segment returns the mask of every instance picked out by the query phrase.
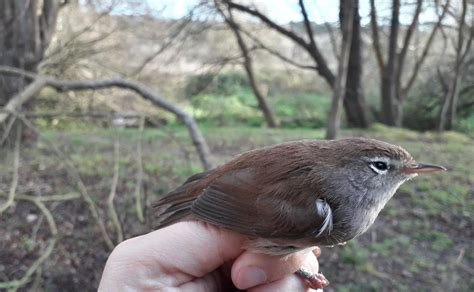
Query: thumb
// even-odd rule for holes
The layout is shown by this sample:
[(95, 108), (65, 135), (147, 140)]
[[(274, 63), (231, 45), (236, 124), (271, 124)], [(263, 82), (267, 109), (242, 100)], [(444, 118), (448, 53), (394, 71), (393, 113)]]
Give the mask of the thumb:
[(232, 267), (231, 275), (234, 285), (238, 288), (243, 290), (249, 288), (283, 279), (287, 276), (293, 274), (297, 270), (303, 266), (313, 273), (318, 273), (318, 263), (316, 257), (311, 251), (311, 249), (306, 249), (286, 256), (275, 256), (245, 252), (236, 259)]

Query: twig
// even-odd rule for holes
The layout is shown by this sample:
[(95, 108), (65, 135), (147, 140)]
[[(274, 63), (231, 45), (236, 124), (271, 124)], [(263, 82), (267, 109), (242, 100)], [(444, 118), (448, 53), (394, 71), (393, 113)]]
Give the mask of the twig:
[(85, 185), (75, 167), (73, 162), (58, 148), (56, 144), (52, 142), (38, 131), (26, 118), (18, 114), (17, 113), (17, 117), (21, 119), (25, 125), (33, 131), (36, 135), (44, 140), (56, 153), (59, 157), (63, 159), (69, 175), (77, 182), (77, 186), (82, 197), (87, 204), (93, 217), (98, 225), (101, 233), (108, 248), (111, 250), (114, 248), (114, 245), (108, 234), (104, 224), (101, 219), (98, 212), (96, 205), (90, 196)]
[(256, 37), (246, 30), (241, 28), (240, 30), (255, 43), (257, 48), (262, 49), (274, 56), (289, 64), (298, 68), (312, 70), (317, 70), (317, 66), (311, 65), (307, 65), (299, 63), (284, 55), (276, 50), (271, 48), (262, 42)]
[(42, 202), (57, 201), (61, 201), (72, 200), (81, 198), (81, 195), (78, 193), (65, 193), (67, 194), (59, 195), (43, 196), (35, 198), (39, 201)]
[(139, 131), (139, 138), (137, 144), (137, 179), (135, 191), (135, 198), (136, 208), (138, 220), (142, 223), (146, 222), (145, 221), (142, 203), (142, 199), (141, 197), (144, 171), (143, 170), (143, 162), (142, 145), (143, 135), (144, 129), (145, 119), (143, 116), (140, 120)]
[(114, 199), (116, 195), (116, 191), (118, 183), (119, 175), (120, 146), (118, 134), (114, 144), (114, 173), (112, 181), (111, 190), (108, 199), (108, 203), (109, 215), (114, 225), (117, 232), (117, 242), (119, 243), (123, 241), (123, 230), (114, 205)]
[(0, 147), (5, 143), (15, 122), (16, 121), (16, 117), (12, 117), (9, 122), (7, 126), (5, 128), (2, 138), (0, 140)]
[(12, 205), (15, 199), (16, 190), (18, 185), (20, 155), (21, 133), (22, 133), (21, 128), (21, 123), (19, 123), (17, 127), (17, 134), (14, 152), (13, 161), (13, 176), (11, 185), (9, 191), (8, 197), (6, 202), (1, 206), (0, 207), (0, 215)]
[(42, 202), (38, 201), (35, 197), (24, 195), (18, 195), (16, 199), (28, 201), (34, 203), (40, 210), (43, 214), (47, 220), (52, 237), (49, 239), (49, 243), (47, 247), (41, 255), (28, 269), (21, 279), (3, 282), (0, 282), (0, 289), (9, 289), (16, 290), (21, 287), (27, 284), (31, 280), (31, 276), (38, 270), (45, 260), (49, 258), (52, 252), (57, 241), (57, 236), (58, 232), (56, 224), (53, 217), (51, 213)]

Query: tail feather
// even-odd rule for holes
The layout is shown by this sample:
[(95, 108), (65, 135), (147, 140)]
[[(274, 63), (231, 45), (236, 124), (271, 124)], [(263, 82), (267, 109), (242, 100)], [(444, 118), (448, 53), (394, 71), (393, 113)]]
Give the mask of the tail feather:
[(160, 198), (154, 207), (156, 211), (155, 213), (158, 218), (157, 229), (165, 227), (181, 220), (191, 214), (191, 208), (194, 201), (198, 195), (189, 191), (192, 186), (193, 186), (208, 174), (208, 172), (196, 174), (187, 179), (184, 184), (173, 191)]

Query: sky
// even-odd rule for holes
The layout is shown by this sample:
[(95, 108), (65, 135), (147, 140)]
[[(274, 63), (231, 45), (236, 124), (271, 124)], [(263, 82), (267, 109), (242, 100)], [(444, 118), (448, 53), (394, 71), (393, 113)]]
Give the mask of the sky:
[[(256, 0), (250, 1), (235, 1), (242, 3), (256, 3), (261, 11), (266, 12), (272, 19), (278, 23), (284, 24), (293, 21), (298, 22), (302, 20), (297, 0)], [(338, 23), (339, 5), (339, 0), (311, 0), (305, 2), (308, 13), (311, 20), (319, 24), (326, 22)], [(190, 8), (200, 0), (146, 0), (152, 9), (160, 10), (163, 17), (170, 18), (179, 18), (185, 15)], [(378, 15), (383, 17), (385, 16), (388, 18), (390, 14), (390, 0), (376, 1)], [(359, 12), (362, 17), (363, 26), (369, 22), (369, 15), (370, 9), (368, 0), (361, 0)], [(407, 24), (411, 21), (414, 6), (408, 7), (402, 6), (400, 19), (402, 23)], [(433, 21), (437, 17), (432, 13), (425, 12), (420, 15), (421, 22)]]

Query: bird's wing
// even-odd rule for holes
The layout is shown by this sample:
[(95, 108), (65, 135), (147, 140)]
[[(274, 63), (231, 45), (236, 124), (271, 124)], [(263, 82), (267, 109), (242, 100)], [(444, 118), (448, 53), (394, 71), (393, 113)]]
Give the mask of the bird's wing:
[(236, 169), (229, 171), (210, 182), (194, 202), (191, 208), (191, 213), (200, 219), (204, 221), (254, 237), (296, 239), (311, 236), (317, 237), (322, 236), (332, 228), (332, 216), (330, 207), (326, 202), (318, 197), (317, 190), (311, 190), (306, 182), (308, 176), (304, 172), (309, 170), (301, 169), (295, 170), (275, 179), (269, 179), (265, 169), (255, 167), (251, 168)]

